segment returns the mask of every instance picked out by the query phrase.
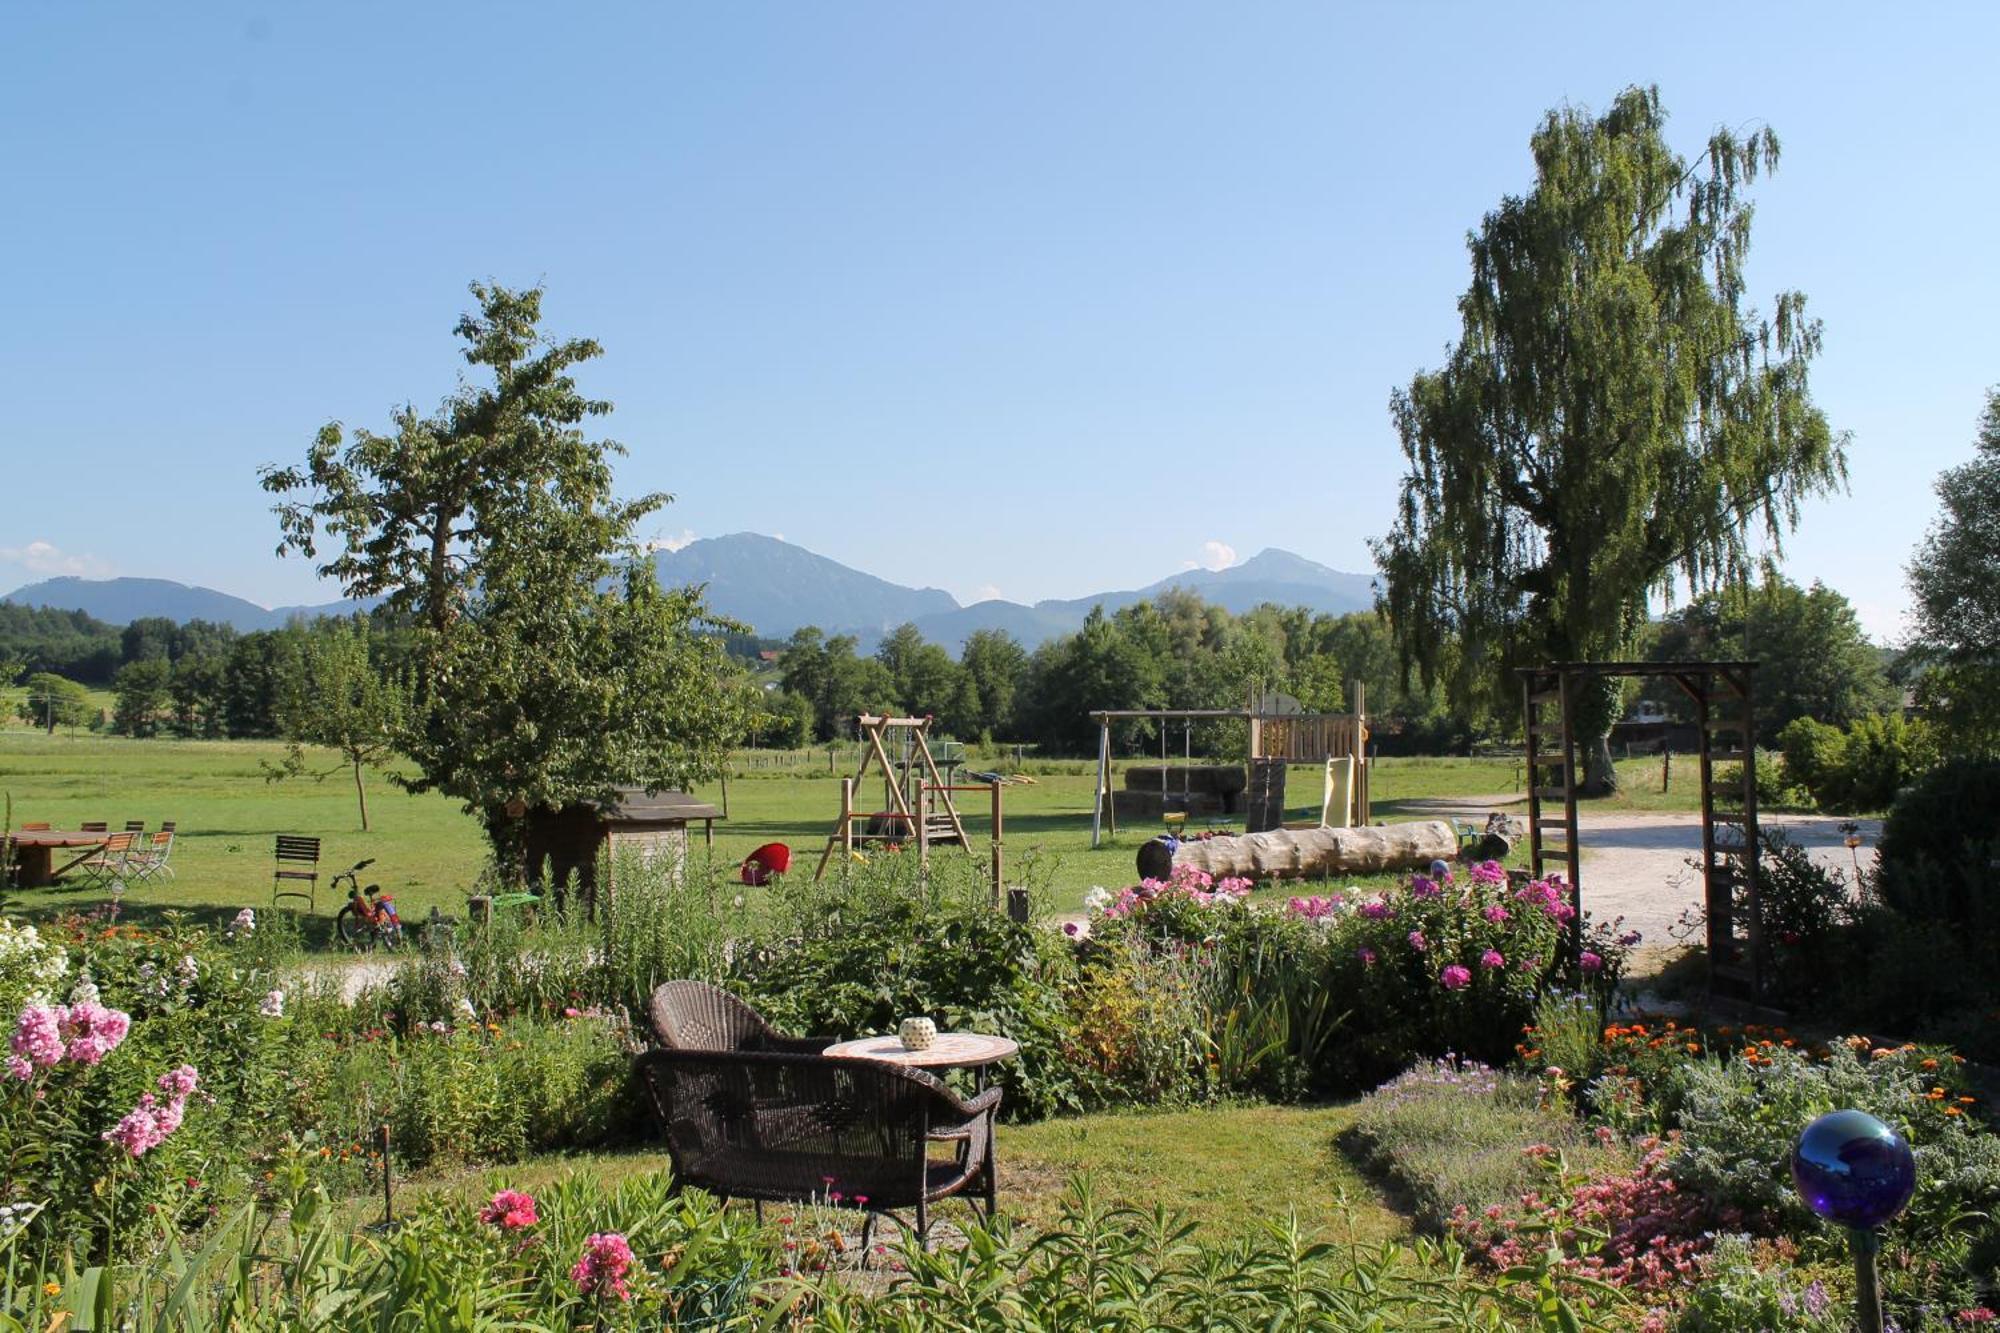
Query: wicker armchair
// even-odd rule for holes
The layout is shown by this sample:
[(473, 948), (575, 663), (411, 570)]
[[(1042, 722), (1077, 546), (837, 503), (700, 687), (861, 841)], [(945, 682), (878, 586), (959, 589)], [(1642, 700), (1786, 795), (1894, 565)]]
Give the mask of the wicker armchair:
[(913, 1208), (919, 1242), (927, 1241), (930, 1205), (979, 1185), (990, 1220), (994, 1207), (993, 1177), (989, 1167), (994, 1119), (1002, 1095), (998, 1086), (965, 1100), (927, 1073), (890, 1064), (790, 1052), (670, 1050), (643, 1053), (638, 1065), (661, 1117), (677, 1185), (704, 1188), (722, 1198), (800, 1202), (840, 1195), (843, 1202), (867, 1211), (862, 1240), (865, 1257), (877, 1216)]
[(656, 1043), (667, 1049), (697, 1051), (751, 1051), (819, 1054), (836, 1039), (831, 1037), (791, 1037), (776, 1032), (757, 1011), (735, 995), (702, 982), (685, 980), (664, 983), (654, 991), (648, 1007)]

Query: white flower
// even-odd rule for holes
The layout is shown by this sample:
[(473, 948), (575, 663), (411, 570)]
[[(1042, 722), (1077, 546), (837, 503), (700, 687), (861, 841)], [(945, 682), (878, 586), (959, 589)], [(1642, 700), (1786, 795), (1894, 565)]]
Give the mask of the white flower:
[(262, 1016), (273, 1019), (284, 1017), (285, 996), (283, 991), (274, 989), (267, 993), (260, 1004), (259, 1011)]
[(73, 1005), (97, 1003), (101, 997), (100, 989), (86, 972), (78, 981), (70, 992), (69, 1003)]
[(458, 959), (453, 959), (449, 965), (450, 974), (457, 978), (463, 978), (469, 973), (466, 965)]
[(466, 1018), (476, 1022), (478, 1017), (476, 1009), (468, 998), (460, 997), (457, 1002), (456, 1007)]
[(183, 955), (176, 968), (185, 982), (191, 982), (198, 978), (200, 970), (198, 962), (192, 954)]
[(256, 925), (255, 913), (253, 909), (246, 907), (239, 911), (232, 923), (232, 929), (246, 933), (254, 932)]
[(1084, 897), (1083, 904), (1085, 910), (1094, 915), (1101, 913), (1113, 902), (1113, 896), (1102, 886), (1093, 886)]

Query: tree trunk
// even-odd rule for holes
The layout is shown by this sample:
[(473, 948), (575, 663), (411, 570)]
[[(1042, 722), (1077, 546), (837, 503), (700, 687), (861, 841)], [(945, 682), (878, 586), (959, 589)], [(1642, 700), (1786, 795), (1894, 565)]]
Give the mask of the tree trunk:
[(1579, 791), (1580, 796), (1601, 797), (1615, 794), (1620, 787), (1610, 748), (1609, 737), (1607, 733), (1598, 737), (1592, 742), (1581, 742), (1578, 748), (1584, 751), (1584, 779)]
[[(1307, 878), (1428, 868), (1435, 859), (1451, 860), (1459, 850), (1456, 832), (1449, 821), (1433, 820), (1382, 826), (1347, 828), (1281, 829), (1235, 837), (1222, 837), (1182, 843), (1174, 853), (1167, 871), (1187, 865), (1218, 878), (1239, 877), (1252, 879)], [(1153, 841), (1140, 849), (1140, 874), (1154, 878), (1165, 877), (1156, 862), (1165, 845)]]
[(352, 761), (362, 832), (369, 832), (369, 822), (364, 783), (362, 761), (356, 756)]

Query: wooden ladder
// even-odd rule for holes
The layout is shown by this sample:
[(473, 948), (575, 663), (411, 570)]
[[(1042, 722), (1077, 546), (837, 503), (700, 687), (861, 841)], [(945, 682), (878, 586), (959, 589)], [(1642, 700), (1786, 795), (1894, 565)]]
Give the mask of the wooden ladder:
[[(1525, 778), (1529, 801), (1530, 863), (1532, 877), (1542, 880), (1548, 873), (1548, 862), (1559, 857), (1574, 914), (1568, 926), (1568, 946), (1573, 958), (1580, 947), (1582, 918), (1576, 772), (1576, 744), (1570, 721), (1569, 695), (1572, 687), (1566, 672), (1548, 671), (1524, 674), (1524, 713), (1526, 736)], [(1560, 801), (1561, 821), (1552, 826), (1544, 814), (1544, 801)]]
[[(1683, 684), (1695, 702), (1703, 814), (1702, 859), (1707, 946), (1713, 983), (1751, 999), (1761, 994), (1762, 944), (1756, 907), (1760, 841), (1755, 781), (1755, 755), (1752, 725), (1754, 702), (1751, 674), (1717, 669)], [(1715, 780), (1717, 766), (1740, 763), (1740, 781), (1718, 785)]]

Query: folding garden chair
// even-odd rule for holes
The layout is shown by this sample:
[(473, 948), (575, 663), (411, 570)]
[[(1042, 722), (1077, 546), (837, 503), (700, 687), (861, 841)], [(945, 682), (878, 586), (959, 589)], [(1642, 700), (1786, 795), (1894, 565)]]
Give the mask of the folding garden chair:
[(132, 820), (125, 823), (124, 830), (135, 834), (142, 834), (145, 830), (145, 820)]
[(163, 830), (154, 835), (134, 852), (130, 860), (132, 878), (142, 881), (160, 879), (170, 880), (174, 878), (174, 871), (168, 863), (174, 840), (174, 832)]
[(73, 864), (86, 885), (122, 881), (130, 872), (131, 852), (136, 836), (131, 833), (107, 834), (105, 845), (94, 853)]
[(109, 827), (107, 822), (82, 822), (78, 827), (81, 832), (107, 832)]
[[(291, 835), (277, 835), (274, 852), (275, 861), (272, 899), (274, 908), (283, 900), (293, 898), (306, 900), (308, 915), (316, 911), (317, 866), (320, 858), (320, 838)], [(305, 884), (304, 888), (283, 888), (287, 882)]]
[(19, 827), (21, 832), (43, 832), (50, 831), (52, 827), (48, 821), (23, 822)]

